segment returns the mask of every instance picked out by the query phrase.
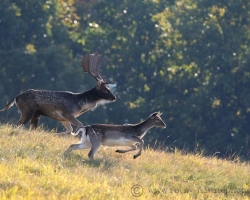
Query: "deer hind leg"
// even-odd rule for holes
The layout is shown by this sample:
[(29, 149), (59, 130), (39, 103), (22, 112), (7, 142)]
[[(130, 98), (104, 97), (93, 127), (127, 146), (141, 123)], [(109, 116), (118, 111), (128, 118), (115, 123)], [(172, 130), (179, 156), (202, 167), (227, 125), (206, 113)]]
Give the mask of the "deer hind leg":
[(87, 129), (88, 131), (89, 140), (92, 146), (91, 145), (91, 149), (89, 153), (88, 154), (89, 159), (92, 159), (90, 160), (94, 159), (94, 155), (101, 145), (101, 138), (98, 138), (97, 134), (96, 133), (92, 127)]
[(91, 144), (87, 142), (82, 143), (82, 142), (78, 144), (73, 144), (69, 146), (69, 147), (64, 153), (64, 155), (67, 155), (69, 153), (73, 150), (88, 149), (91, 147)]
[(25, 124), (31, 119), (34, 114), (34, 111), (29, 111), (27, 112), (21, 112), (21, 115), (19, 120), (16, 124), (17, 129), (18, 128)]
[(37, 128), (39, 120), (40, 120), (40, 113), (37, 111), (31, 119), (30, 124), (30, 129), (33, 130)]
[(133, 151), (137, 149), (137, 146), (136, 145), (132, 145), (131, 144), (130, 149), (124, 150), (119, 150), (119, 149), (114, 152), (121, 153), (125, 153), (131, 151)]
[(70, 146), (64, 153), (64, 155), (66, 155), (73, 150), (82, 149), (86, 149), (91, 148), (91, 144), (88, 139), (86, 135), (86, 128), (83, 128), (79, 130), (78, 133), (79, 135), (79, 132), (84, 132), (81, 135), (81, 142), (77, 144), (74, 144), (70, 145)]

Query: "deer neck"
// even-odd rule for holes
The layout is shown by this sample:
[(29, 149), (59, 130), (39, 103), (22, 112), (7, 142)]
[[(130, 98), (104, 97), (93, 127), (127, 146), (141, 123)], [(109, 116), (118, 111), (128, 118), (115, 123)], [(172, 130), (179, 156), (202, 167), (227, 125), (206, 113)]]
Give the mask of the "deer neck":
[(139, 127), (140, 132), (140, 136), (141, 138), (145, 136), (144, 135), (148, 132), (147, 131), (153, 127), (153, 125), (148, 119), (138, 124), (137, 125), (138, 129)]
[(97, 97), (99, 96), (95, 94), (97, 93), (93, 90), (95, 89), (93, 88), (91, 89), (79, 94), (79, 103), (80, 105), (85, 107), (86, 106), (90, 108), (88, 109), (90, 109), (96, 106), (98, 101), (101, 100)]

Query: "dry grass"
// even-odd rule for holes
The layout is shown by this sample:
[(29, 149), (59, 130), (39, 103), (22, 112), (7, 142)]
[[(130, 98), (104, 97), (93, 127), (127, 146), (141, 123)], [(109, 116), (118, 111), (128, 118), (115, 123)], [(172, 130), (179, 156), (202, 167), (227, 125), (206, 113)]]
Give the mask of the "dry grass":
[[(53, 132), (49, 133), (42, 130), (32, 131), (28, 131), (24, 129), (16, 129), (8, 125), (1, 125), (0, 128), (0, 199), (51, 199), (66, 199), (120, 199), (216, 199), (249, 199), (250, 191), (250, 164), (237, 161), (228, 161), (210, 157), (202, 157), (201, 155), (183, 154), (179, 151), (170, 154), (162, 151), (155, 151), (151, 149), (144, 150), (141, 156), (134, 160), (133, 153), (121, 154), (115, 153), (113, 148), (100, 148), (94, 161), (89, 161), (87, 157), (88, 151), (84, 150), (80, 151), (73, 151), (68, 157), (62, 157), (62, 153), (67, 149), (70, 144), (78, 142), (74, 137), (63, 138), (56, 136)], [(132, 186), (138, 184), (142, 187), (143, 191), (138, 187), (132, 192)], [(141, 196), (136, 197), (133, 195), (139, 195), (142, 192)]]

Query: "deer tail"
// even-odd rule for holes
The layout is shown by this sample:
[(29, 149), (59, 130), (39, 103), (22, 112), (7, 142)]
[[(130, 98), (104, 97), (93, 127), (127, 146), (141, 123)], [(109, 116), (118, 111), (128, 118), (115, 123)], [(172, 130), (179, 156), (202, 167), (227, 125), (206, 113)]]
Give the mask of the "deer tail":
[(16, 100), (17, 99), (14, 99), (9, 103), (1, 110), (0, 111), (4, 111), (9, 109), (9, 108), (13, 106)]
[(81, 135), (86, 134), (86, 127), (82, 127), (81, 129), (80, 127), (76, 133), (71, 132), (71, 135), (76, 136), (81, 132), (82, 132)]

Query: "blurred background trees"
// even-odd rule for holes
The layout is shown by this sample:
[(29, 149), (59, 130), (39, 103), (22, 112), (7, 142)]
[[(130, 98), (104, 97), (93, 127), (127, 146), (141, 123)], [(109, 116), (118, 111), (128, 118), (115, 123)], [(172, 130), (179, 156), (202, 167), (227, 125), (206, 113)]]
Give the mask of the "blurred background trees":
[[(81, 59), (80, 55), (90, 52), (98, 51), (102, 55), (101, 64), (102, 73), (115, 79), (117, 84), (115, 91), (118, 98), (116, 102), (99, 107), (82, 115), (79, 119), (86, 125), (92, 123), (137, 123), (155, 111), (163, 112), (163, 118), (167, 124), (167, 130), (155, 129), (146, 135), (145, 141), (149, 144), (154, 145), (156, 140), (164, 146), (192, 151), (201, 149), (212, 156), (215, 152), (220, 156), (241, 155), (248, 159), (250, 151), (248, 141), (250, 134), (250, 69), (249, 65), (250, 31), (250, 2), (241, 0), (237, 1), (211, 0), (175, 0), (156, 1), (150, 0), (139, 1), (67, 0), (36, 1), (28, 0), (21, 0), (17, 1), (1, 0), (0, 15), (0, 107), (3, 107), (19, 93), (28, 89), (66, 90), (74, 92), (80, 92), (91, 88), (96, 84), (94, 80), (84, 73), (80, 65)], [(17, 121), (19, 116), (16, 112), (16, 107), (0, 114), (0, 119), (2, 123)], [(62, 129), (60, 123), (44, 117), (41, 122), (45, 127)]]

